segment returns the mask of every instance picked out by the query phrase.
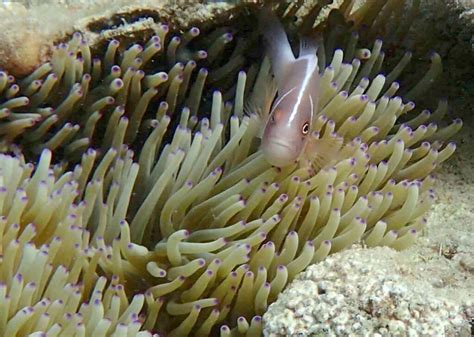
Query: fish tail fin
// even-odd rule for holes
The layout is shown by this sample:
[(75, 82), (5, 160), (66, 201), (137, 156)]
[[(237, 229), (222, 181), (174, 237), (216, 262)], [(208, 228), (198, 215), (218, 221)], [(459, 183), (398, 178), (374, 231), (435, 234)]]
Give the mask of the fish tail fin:
[(304, 38), (300, 38), (300, 46), (299, 57), (310, 55), (311, 56), (317, 55), (316, 54), (318, 50), (318, 44), (316, 40), (308, 37), (302, 37)]
[(285, 31), (282, 25), (274, 13), (268, 7), (262, 7), (259, 17), (259, 29), (264, 38), (267, 51), (271, 60), (272, 68), (278, 83), (282, 83), (289, 64), (294, 62), (295, 58)]

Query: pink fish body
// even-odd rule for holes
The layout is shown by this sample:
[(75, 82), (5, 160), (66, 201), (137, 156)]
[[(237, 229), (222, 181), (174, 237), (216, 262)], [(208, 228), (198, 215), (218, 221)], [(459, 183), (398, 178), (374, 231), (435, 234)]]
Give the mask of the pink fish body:
[(318, 107), (319, 77), (318, 61), (316, 53), (317, 47), (304, 40), (300, 45), (300, 52), (298, 58), (295, 58), (284, 29), (274, 15), (268, 11), (262, 11), (260, 22), (262, 32), (267, 44), (267, 49), (270, 59), (277, 86), (277, 97), (272, 106), (264, 129), (261, 146), (262, 152), (269, 163), (275, 166), (281, 167), (289, 165), (297, 161), (303, 151), (311, 130), (313, 115)]

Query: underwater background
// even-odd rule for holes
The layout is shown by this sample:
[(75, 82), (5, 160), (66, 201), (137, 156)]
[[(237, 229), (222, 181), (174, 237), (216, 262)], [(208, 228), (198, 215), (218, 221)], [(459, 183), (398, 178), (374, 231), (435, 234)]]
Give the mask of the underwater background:
[[(0, 6), (0, 325), (0, 336), (368, 336), (471, 336), (474, 305), (472, 114), (474, 103), (474, 7), (467, 1), (378, 0), (260, 1), (56, 1), (4, 1)], [(267, 122), (258, 111), (249, 111), (249, 101), (263, 109), (273, 70), (258, 29), (258, 13), (263, 5), (269, 7), (283, 24), (295, 52), (301, 35), (318, 38), (321, 100), (313, 120), (311, 137), (316, 141), (342, 137), (338, 161), (304, 161), (281, 168), (270, 166), (260, 152), (259, 130)]]

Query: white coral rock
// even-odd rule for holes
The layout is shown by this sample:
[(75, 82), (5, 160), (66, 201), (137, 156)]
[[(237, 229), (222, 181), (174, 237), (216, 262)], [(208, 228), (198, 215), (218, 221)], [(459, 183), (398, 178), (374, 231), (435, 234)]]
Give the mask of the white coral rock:
[(446, 336), (456, 336), (469, 325), (460, 305), (438, 296), (429, 281), (413, 275), (398, 260), (396, 252), (388, 248), (363, 249), (357, 248), (332, 255), (321, 263), (310, 267), (296, 278), (270, 307), (264, 316), (264, 336)]

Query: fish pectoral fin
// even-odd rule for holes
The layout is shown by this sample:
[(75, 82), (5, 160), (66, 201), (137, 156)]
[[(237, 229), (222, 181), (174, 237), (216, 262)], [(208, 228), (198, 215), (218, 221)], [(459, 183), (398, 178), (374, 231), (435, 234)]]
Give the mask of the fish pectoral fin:
[(263, 88), (258, 88), (257, 87), (258, 91), (253, 91), (250, 97), (244, 104), (244, 113), (249, 116), (254, 114), (257, 115), (260, 121), (259, 130), (257, 134), (258, 138), (262, 138), (264, 129), (270, 114), (271, 106), (277, 92), (277, 84), (274, 78), (270, 76), (268, 76), (266, 83), (262, 84)]
[(333, 165), (336, 161), (340, 160), (340, 151), (344, 144), (344, 138), (336, 135), (331, 135), (322, 138), (310, 137), (307, 142), (304, 152), (306, 160), (315, 170), (319, 170), (328, 165)]
[(260, 115), (259, 114), (257, 111), (257, 107), (254, 102), (250, 99), (245, 102), (244, 103), (243, 111), (246, 116), (250, 116), (254, 114)]
[(244, 114), (248, 116), (257, 116), (258, 122), (258, 130), (256, 136), (261, 139), (263, 135), (264, 130), (268, 116), (265, 116), (263, 112), (262, 113), (262, 108), (255, 104), (252, 100), (248, 100), (248, 101), (244, 103)]
[(276, 81), (274, 77), (269, 77), (268, 80), (266, 87), (265, 85), (264, 98), (263, 110), (268, 116), (271, 109), (272, 103), (275, 98), (276, 95), (278, 90), (278, 86)]

